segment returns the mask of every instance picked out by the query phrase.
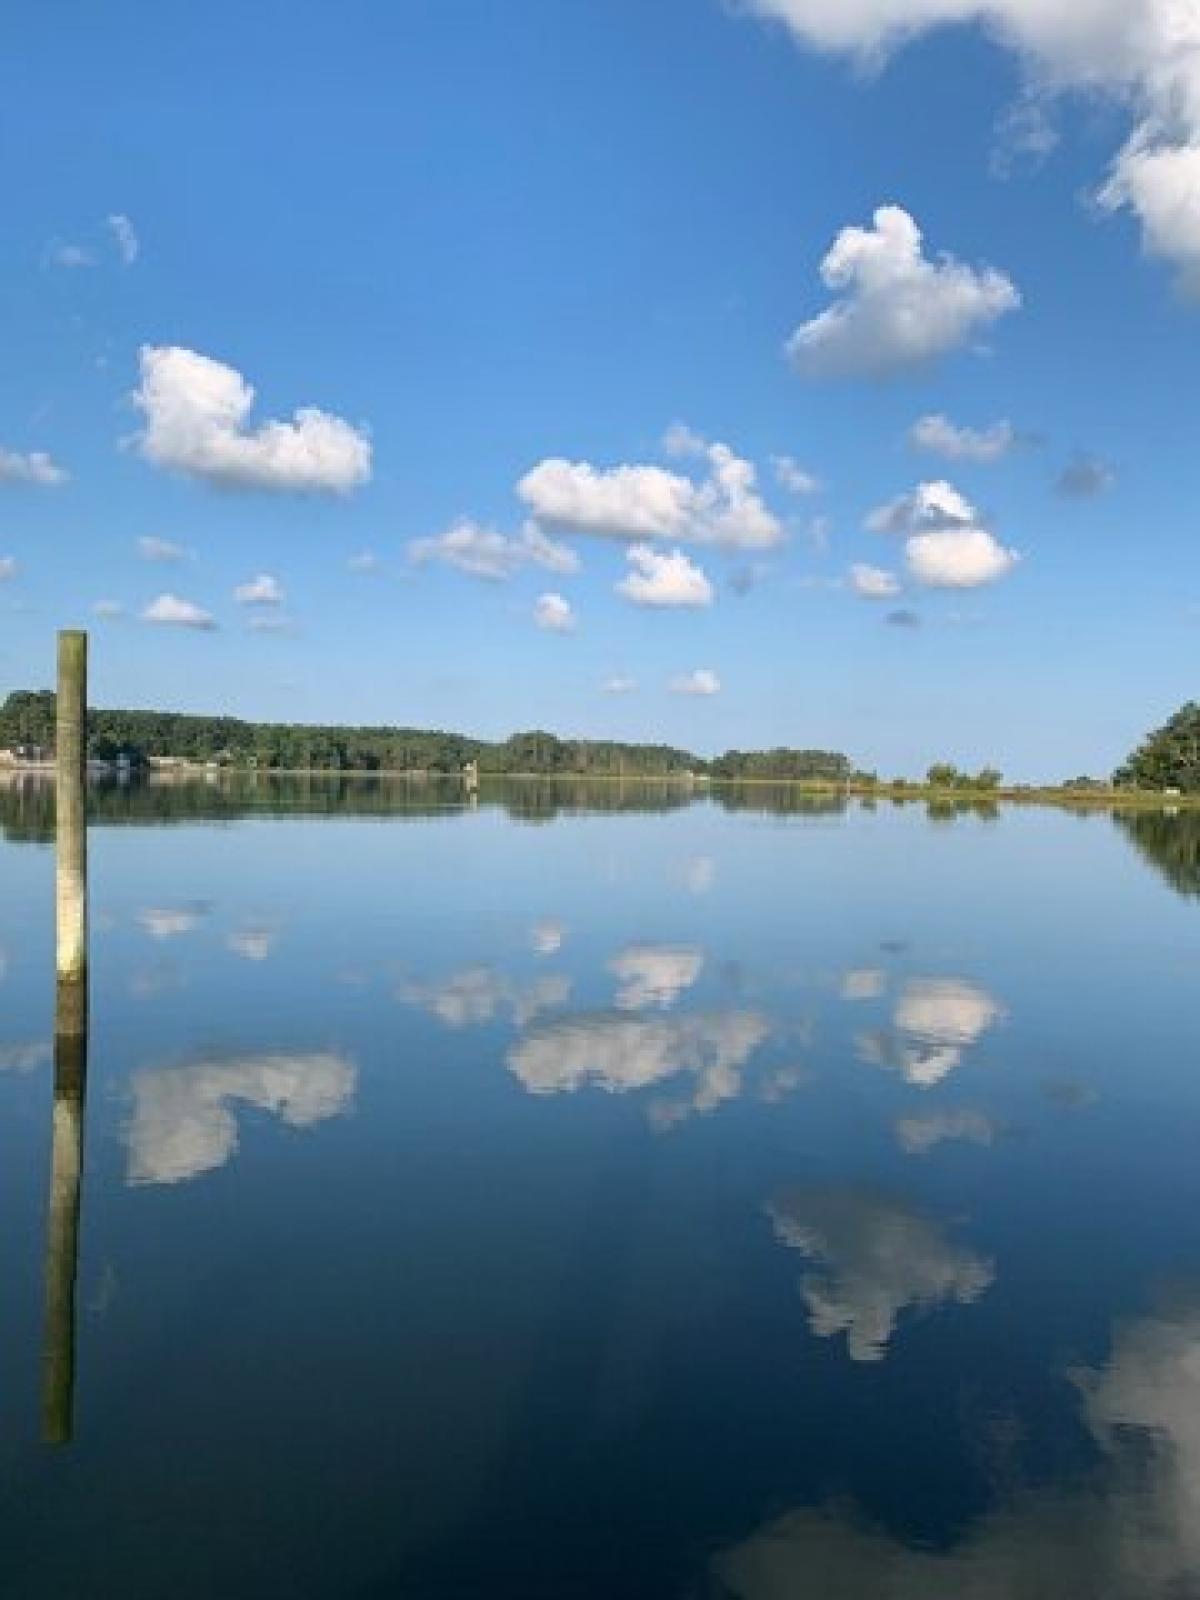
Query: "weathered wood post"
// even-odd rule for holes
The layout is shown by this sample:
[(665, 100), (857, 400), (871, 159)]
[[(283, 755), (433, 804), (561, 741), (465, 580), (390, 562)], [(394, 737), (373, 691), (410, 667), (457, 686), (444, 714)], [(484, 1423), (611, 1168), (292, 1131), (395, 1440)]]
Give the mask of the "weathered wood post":
[(59, 982), (85, 985), (87, 968), (86, 799), (87, 634), (79, 631), (62, 631), (58, 638), (57, 726), (56, 745), (56, 842), (57, 974)]
[(79, 1245), (87, 1056), (87, 981), (59, 982), (57, 993), (51, 1172), (45, 1267), (45, 1312), (42, 1381), (42, 1429), (46, 1444), (69, 1444), (73, 1433), (76, 1324), (76, 1287)]
[(79, 1238), (88, 1030), (87, 923), (86, 766), (87, 638), (84, 632), (66, 631), (59, 633), (56, 754), (56, 956), (55, 1070), (45, 1283), (45, 1329), (43, 1355), (43, 1435), (47, 1443), (66, 1444), (72, 1436), (75, 1359), (75, 1304)]

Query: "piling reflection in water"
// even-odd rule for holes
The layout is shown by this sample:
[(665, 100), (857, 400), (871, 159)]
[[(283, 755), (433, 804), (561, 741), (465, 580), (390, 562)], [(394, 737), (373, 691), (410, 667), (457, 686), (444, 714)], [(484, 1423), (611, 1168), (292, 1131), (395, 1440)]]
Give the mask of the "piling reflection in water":
[(88, 1035), (88, 1004), (86, 983), (59, 983), (57, 991), (51, 1177), (48, 1213), (45, 1278), (45, 1321), (42, 1382), (43, 1439), (48, 1444), (68, 1444), (72, 1439), (74, 1403), (76, 1289), (79, 1243)]

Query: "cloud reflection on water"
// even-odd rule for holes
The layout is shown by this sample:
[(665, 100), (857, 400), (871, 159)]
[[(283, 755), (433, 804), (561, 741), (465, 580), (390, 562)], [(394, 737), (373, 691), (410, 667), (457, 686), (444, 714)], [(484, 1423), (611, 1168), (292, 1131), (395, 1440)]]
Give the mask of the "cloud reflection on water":
[(618, 1013), (601, 1013), (542, 1024), (524, 1034), (508, 1052), (508, 1066), (526, 1089), (535, 1094), (572, 1093), (589, 1086), (616, 1094), (645, 1089), (689, 1073), (696, 1081), (685, 1102), (689, 1109), (704, 1112), (740, 1093), (742, 1068), (771, 1032), (766, 1018), (757, 1012), (697, 1013), (675, 1018), (634, 1016)]
[(239, 1132), (235, 1107), (250, 1107), (269, 1113), (292, 1128), (307, 1128), (345, 1113), (353, 1100), (358, 1070), (346, 1056), (331, 1052), (291, 1053), (280, 1052), (199, 1061), (185, 1066), (138, 1070), (132, 1077), (133, 1113), (126, 1131), (128, 1150), (127, 1181), (132, 1184), (166, 1184), (184, 1181), (224, 1165), (238, 1149)]
[(1194, 1304), (1119, 1326), (1106, 1367), (1070, 1374), (1080, 1394), (1082, 1420), (1098, 1452), (1097, 1467), (1075, 1482), (1049, 1491), (1019, 1490), (979, 1520), (963, 1538), (946, 1549), (914, 1548), (842, 1507), (803, 1507), (774, 1519), (713, 1563), (723, 1593), (735, 1600), (830, 1600), (861, 1596), (876, 1600), (1183, 1600), (1200, 1593), (1200, 1310)]
[(1004, 1008), (980, 985), (960, 978), (917, 978), (906, 983), (893, 1011), (893, 1029), (861, 1033), (856, 1040), (859, 1058), (871, 1065), (897, 1070), (915, 1087), (932, 1088), (960, 1066), (965, 1051), (979, 1042), (983, 1035), (1005, 1016)]
[(767, 1208), (778, 1239), (825, 1270), (803, 1275), (800, 1285), (814, 1335), (825, 1339), (845, 1333), (849, 1358), (860, 1363), (883, 1360), (901, 1313), (908, 1308), (930, 1308), (946, 1302), (972, 1305), (995, 1279), (992, 1263), (951, 1240), (939, 1225), (901, 1201), (848, 1188), (814, 1187), (796, 1189), (774, 1199)]

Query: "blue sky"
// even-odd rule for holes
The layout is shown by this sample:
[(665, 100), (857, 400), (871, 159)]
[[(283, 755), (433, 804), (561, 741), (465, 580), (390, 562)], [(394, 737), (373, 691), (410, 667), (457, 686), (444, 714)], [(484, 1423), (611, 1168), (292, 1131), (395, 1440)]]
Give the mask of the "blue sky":
[(1190, 23), (1165, 0), (996, 0), (653, 0), (406, 0), (402, 3), (81, 7), (48, 1), (9, 8), (0, 84), (0, 126), (10, 175), (0, 240), (0, 690), (49, 683), (57, 626), (93, 628), (95, 700), (296, 720), (387, 721), (501, 735), (520, 727), (678, 742), (703, 751), (780, 743), (835, 746), (880, 771), (915, 773), (940, 756), (1032, 778), (1108, 770), (1146, 729), (1194, 694), (1200, 608), (1194, 525), (1200, 485), (1191, 395), (1200, 321), (1200, 87)]

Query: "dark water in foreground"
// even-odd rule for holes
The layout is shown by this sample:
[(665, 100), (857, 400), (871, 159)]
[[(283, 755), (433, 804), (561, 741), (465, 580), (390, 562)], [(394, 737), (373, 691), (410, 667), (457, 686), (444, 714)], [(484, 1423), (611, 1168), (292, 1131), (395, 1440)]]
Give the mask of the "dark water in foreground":
[(315, 785), (98, 794), (92, 839), (93, 979), (73, 1442), (42, 1444), (43, 1305), (52, 1105), (52, 850), (45, 792), (0, 790), (0, 1594), (106, 1600), (441, 1597), (756, 1600), (1184, 1600), (1200, 1594), (1200, 830), (1197, 818), (817, 806), (758, 790), (690, 804), (663, 791), (500, 789), (468, 812), (450, 791)]

